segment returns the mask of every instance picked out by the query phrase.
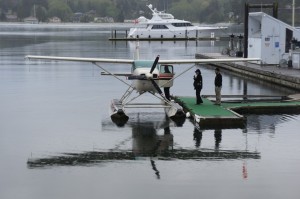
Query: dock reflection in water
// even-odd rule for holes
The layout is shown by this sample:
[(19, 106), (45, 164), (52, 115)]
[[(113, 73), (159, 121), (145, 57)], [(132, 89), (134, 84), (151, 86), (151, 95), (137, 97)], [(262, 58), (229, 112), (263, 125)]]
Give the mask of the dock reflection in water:
[[(174, 122), (166, 117), (161, 121), (157, 120), (157, 121), (140, 120), (139, 113), (137, 113), (136, 120), (135, 122), (132, 118), (127, 124), (132, 130), (132, 136), (130, 139), (132, 143), (132, 149), (119, 149), (118, 144), (115, 148), (106, 150), (97, 150), (79, 153), (63, 153), (43, 158), (32, 158), (27, 161), (28, 168), (34, 169), (35, 168), (59, 166), (86, 166), (95, 165), (103, 163), (108, 163), (112, 161), (132, 160), (133, 161), (144, 160), (149, 158), (153, 169), (156, 173), (156, 174), (159, 179), (159, 172), (155, 165), (155, 160), (161, 160), (165, 161), (176, 160), (210, 160), (247, 159), (260, 159), (260, 153), (256, 151), (240, 150), (222, 150), (219, 148), (222, 138), (222, 129), (215, 129), (214, 133), (215, 141), (215, 147), (211, 149), (209, 148), (200, 148), (200, 144), (202, 139), (202, 130), (196, 126), (194, 127), (193, 138), (195, 142), (195, 148), (183, 148), (174, 146), (174, 138), (170, 127), (175, 126)], [(101, 123), (104, 128), (111, 128), (114, 124), (108, 120)], [(158, 135), (157, 131), (163, 129), (163, 133)], [(128, 140), (124, 140), (126, 143)]]

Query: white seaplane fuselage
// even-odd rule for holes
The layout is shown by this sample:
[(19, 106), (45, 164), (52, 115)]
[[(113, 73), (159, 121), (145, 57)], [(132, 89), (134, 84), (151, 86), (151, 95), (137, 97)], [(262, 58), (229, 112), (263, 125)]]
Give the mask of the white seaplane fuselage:
[[(147, 92), (152, 92), (157, 93), (157, 90), (151, 81), (152, 80), (154, 80), (159, 87), (172, 87), (173, 85), (173, 80), (170, 79), (172, 79), (174, 75), (173, 70), (173, 65), (162, 65), (158, 64), (156, 68), (151, 72), (150, 73), (151, 65), (149, 65), (145, 66), (143, 62), (144, 61), (140, 62), (143, 64), (140, 65), (138, 64), (132, 67), (132, 76), (135, 77), (144, 77), (142, 78), (133, 79), (132, 86), (133, 87), (134, 87), (136, 91), (140, 93)], [(167, 74), (165, 71), (165, 67), (167, 67), (169, 71)]]
[[(137, 90), (135, 91), (142, 93), (140, 92), (145, 92), (149, 91), (152, 92), (156, 92), (156, 90), (151, 81), (150, 80), (150, 79), (154, 79), (154, 80), (158, 85), (158, 79), (157, 81), (159, 71), (156, 69), (155, 68), (152, 74), (148, 71), (151, 69), (147, 68), (138, 68), (133, 71), (133, 75), (136, 76), (145, 76), (145, 81), (144, 79), (142, 80), (139, 79), (133, 80), (132, 86)], [(153, 78), (153, 76), (155, 77), (157, 78)]]

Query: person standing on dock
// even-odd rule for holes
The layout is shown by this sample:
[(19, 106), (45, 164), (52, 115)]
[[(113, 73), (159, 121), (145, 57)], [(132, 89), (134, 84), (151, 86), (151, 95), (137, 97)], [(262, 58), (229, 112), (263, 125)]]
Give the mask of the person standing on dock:
[(216, 106), (217, 105), (221, 105), (221, 96), (222, 80), (222, 76), (220, 72), (220, 69), (218, 68), (215, 69), (215, 74), (216, 74), (214, 83), (215, 85), (216, 103), (215, 101)]
[(200, 95), (203, 85), (202, 84), (202, 77), (201, 72), (198, 68), (195, 72), (197, 74), (194, 77), (194, 81), (193, 85), (195, 90), (196, 90), (196, 104), (198, 105), (202, 103), (203, 103), (202, 99)]

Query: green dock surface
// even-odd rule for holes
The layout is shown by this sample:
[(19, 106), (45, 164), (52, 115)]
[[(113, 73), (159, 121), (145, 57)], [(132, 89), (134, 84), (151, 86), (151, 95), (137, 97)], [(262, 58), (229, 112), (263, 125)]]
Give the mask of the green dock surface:
[(215, 105), (214, 102), (206, 98), (202, 98), (204, 103), (200, 105), (195, 105), (196, 101), (195, 97), (175, 97), (175, 101), (182, 105), (186, 112), (190, 112), (191, 115), (197, 123), (199, 123), (201, 128), (215, 129), (218, 128), (242, 128), (245, 124), (245, 118), (241, 114), (253, 113), (260, 114), (264, 114), (295, 113), (300, 113), (300, 101), (252, 101), (224, 102), (220, 105)]
[(236, 115), (222, 106), (214, 105), (215, 104), (211, 101), (205, 98), (201, 98), (203, 99), (203, 104), (198, 105), (194, 104), (196, 103), (196, 99), (193, 97), (179, 97), (178, 99), (181, 104), (192, 113), (200, 115), (204, 117), (235, 117)]

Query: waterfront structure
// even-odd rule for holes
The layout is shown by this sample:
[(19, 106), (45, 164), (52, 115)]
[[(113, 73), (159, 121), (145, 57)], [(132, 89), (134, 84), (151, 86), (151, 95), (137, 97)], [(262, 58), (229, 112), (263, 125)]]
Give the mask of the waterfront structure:
[(281, 21), (265, 13), (261, 12), (253, 12), (249, 14), (248, 37), (248, 57), (260, 57), (263, 64), (274, 65), (283, 65), (289, 62), (292, 58), (292, 52), (293, 48), (292, 41), (296, 40), (300, 41), (300, 30)]
[(24, 21), (25, 23), (34, 24), (38, 24), (39, 23), (37, 18), (35, 17), (30, 16), (30, 17), (25, 18)]

